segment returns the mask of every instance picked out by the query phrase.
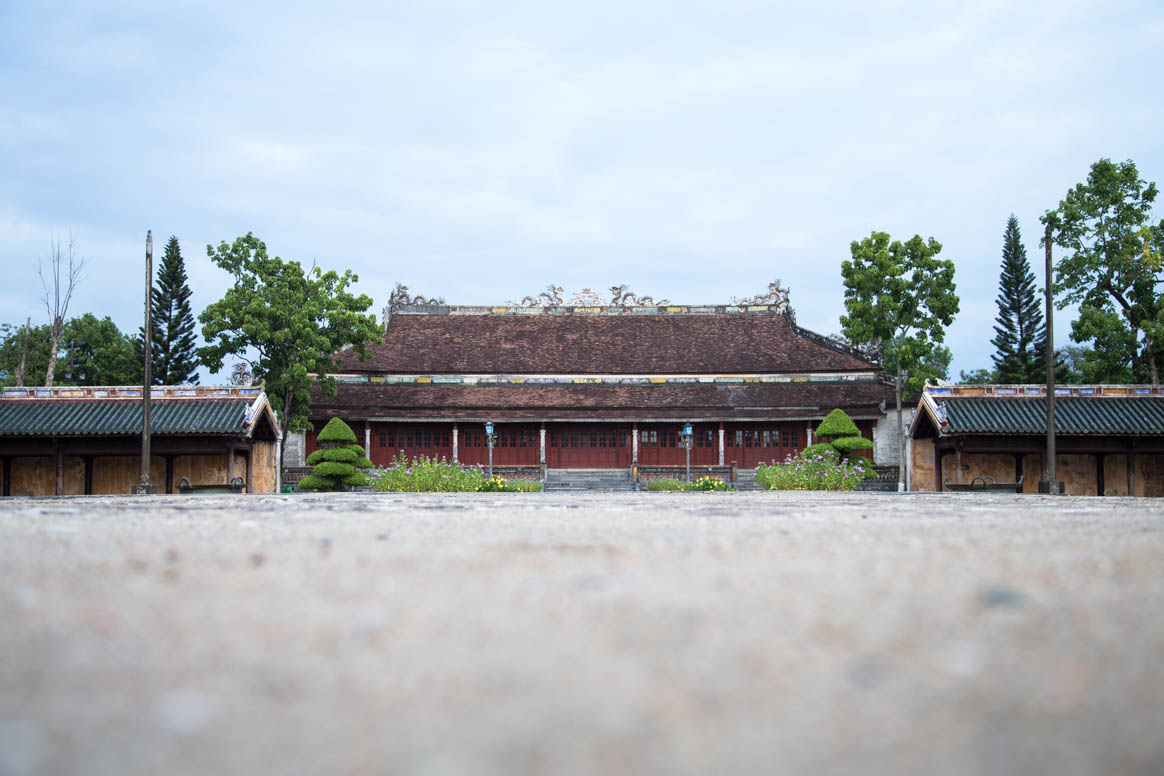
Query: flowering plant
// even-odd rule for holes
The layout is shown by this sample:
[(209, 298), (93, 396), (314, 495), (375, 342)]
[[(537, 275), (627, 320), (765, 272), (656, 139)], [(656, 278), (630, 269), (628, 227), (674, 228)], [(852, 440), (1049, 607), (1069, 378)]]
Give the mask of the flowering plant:
[(409, 459), (401, 450), (387, 467), (376, 471), (370, 477), (370, 483), (374, 491), (387, 492), (393, 491), (412, 492), (453, 492), (476, 491), (485, 479), (478, 466), (466, 466), (441, 458), (419, 456)]
[(756, 470), (755, 481), (766, 489), (797, 490), (854, 490), (867, 475), (868, 463), (860, 459), (853, 461), (842, 459), (834, 450), (804, 450), (798, 454), (787, 456), (782, 463), (761, 464)]

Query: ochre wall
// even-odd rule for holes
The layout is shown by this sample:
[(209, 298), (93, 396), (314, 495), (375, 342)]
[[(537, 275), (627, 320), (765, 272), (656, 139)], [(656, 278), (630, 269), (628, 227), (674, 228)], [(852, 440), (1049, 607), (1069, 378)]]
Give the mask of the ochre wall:
[[(141, 456), (117, 456), (113, 457), (95, 457), (93, 463), (93, 494), (129, 494), (133, 486), (139, 482), (141, 477)], [(164, 492), (165, 480), (165, 459), (158, 456), (150, 456), (150, 481), (160, 492)]]
[[(53, 457), (13, 458), (11, 465), (12, 479), (11, 496), (51, 496), (55, 494), (56, 463)], [(94, 494), (128, 494), (140, 478), (140, 457), (136, 456), (94, 457), (92, 490)], [(226, 455), (175, 456), (172, 480), (176, 494), (181, 477), (187, 477), (193, 485), (227, 483)], [(255, 442), (253, 454), (254, 458), (253, 480), (255, 493), (272, 493), (275, 489), (275, 442)], [(85, 482), (83, 458), (69, 456), (64, 459), (64, 495), (83, 495)], [(165, 492), (166, 464), (164, 457), (151, 456), (151, 481), (161, 494)], [(245, 479), (246, 461), (242, 454), (235, 454), (235, 476)], [(0, 468), (0, 488), (3, 488), (3, 472)]]
[[(1098, 495), (1096, 456), (1088, 454), (1065, 454), (1056, 456), (1056, 475), (1070, 495)], [(1000, 482), (1013, 482), (1015, 473), (1014, 457), (1009, 454), (967, 454), (963, 455), (963, 464), (970, 468), (963, 471), (963, 483), (969, 483), (975, 476), (990, 476)], [(1135, 496), (1164, 497), (1164, 455), (1138, 454), (1134, 458), (1135, 476)], [(912, 442), (912, 488), (917, 491), (936, 491), (938, 482), (934, 472), (934, 447), (932, 441), (921, 439)], [(1127, 496), (1126, 455), (1109, 453), (1104, 460), (1105, 495)], [(1038, 483), (1043, 476), (1043, 455), (1028, 454), (1023, 457), (1023, 493), (1038, 493)], [(956, 482), (956, 460), (954, 454), (946, 454), (942, 464), (942, 477), (951, 482)]]
[[(1015, 461), (1013, 456), (1008, 454), (981, 454), (977, 455), (963, 455), (962, 465), (968, 467), (962, 471), (962, 482), (969, 483), (976, 477), (989, 477), (998, 482), (1015, 482)], [(957, 460), (955, 455), (945, 455), (942, 464), (942, 481), (957, 482)]]
[[(17, 458), (12, 460), (11, 465), (12, 483), (11, 496), (50, 496), (55, 494), (56, 470), (56, 459), (51, 457)], [(66, 457), (64, 461), (64, 493), (69, 494), (78, 494), (84, 491), (84, 463), (82, 458)]]
[(275, 493), (277, 464), (276, 455), (276, 442), (256, 441), (253, 448), (253, 484), (255, 493)]

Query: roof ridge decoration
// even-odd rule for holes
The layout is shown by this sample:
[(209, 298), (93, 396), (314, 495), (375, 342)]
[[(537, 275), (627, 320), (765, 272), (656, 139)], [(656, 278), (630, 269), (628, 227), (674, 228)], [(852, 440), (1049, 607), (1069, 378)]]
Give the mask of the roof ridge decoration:
[[(108, 400), (141, 399), (142, 385), (124, 386), (79, 386), (59, 385), (49, 387), (33, 386), (4, 388), (0, 397), (5, 400), (90, 399)], [(240, 399), (255, 400), (265, 394), (265, 383), (258, 385), (235, 385), (213, 386), (191, 385), (165, 386), (157, 385), (151, 386), (151, 400), (190, 400)]]
[(790, 309), (790, 288), (780, 286), (781, 281), (778, 277), (774, 282), (768, 284), (768, 292), (748, 298), (732, 297), (731, 304), (739, 306), (772, 305), (776, 306), (778, 313)]
[(794, 315), (790, 303), (790, 289), (780, 285), (781, 280), (768, 284), (768, 292), (747, 298), (733, 297), (728, 305), (677, 305), (664, 298), (656, 300), (653, 296), (636, 294), (625, 284), (610, 286), (610, 300), (587, 286), (567, 300), (563, 298), (564, 286), (549, 284), (537, 296), (527, 295), (517, 302), (510, 300), (501, 306), (448, 305), (444, 297), (412, 295), (406, 285), (396, 284), (383, 311), (384, 322), (386, 327), (393, 313), (412, 307), (410, 312), (475, 314), (544, 312), (567, 313), (576, 312), (590, 314), (597, 313), (641, 312), (658, 313), (721, 313), (760, 312)]
[[(1003, 398), (1008, 399), (1041, 398), (1046, 396), (1046, 384), (987, 384), (967, 385), (928, 385), (924, 387), (924, 395), (942, 399), (955, 398)], [(1164, 396), (1164, 387), (1139, 384), (1067, 384), (1055, 386), (1055, 396), (1072, 396), (1093, 398)]]

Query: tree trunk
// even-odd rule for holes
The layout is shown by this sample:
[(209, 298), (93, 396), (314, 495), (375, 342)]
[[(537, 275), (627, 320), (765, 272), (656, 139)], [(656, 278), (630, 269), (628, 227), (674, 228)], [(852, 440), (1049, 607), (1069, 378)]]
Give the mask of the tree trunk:
[(1153, 386), (1159, 386), (1159, 378), (1154, 349), (1154, 342), (1150, 337), (1146, 337), (1146, 352), (1150, 378)]
[(47, 368), (45, 386), (50, 388), (53, 384), (56, 361), (63, 332), (63, 319), (59, 316), (54, 319), (51, 346)]
[(284, 461), (287, 444), (286, 444), (289, 431), (289, 420), (294, 394), (294, 387), (289, 387), (285, 398), (283, 416), (281, 419), (281, 432), (283, 436), (283, 443), (280, 447), (278, 466), (281, 475), (284, 469)]
[(895, 389), (898, 430), (899, 462), (899, 492), (905, 491), (905, 476), (906, 470), (905, 465), (905, 448), (904, 427), (902, 413), (902, 371), (900, 363), (900, 353), (898, 353), (897, 373)]
[(26, 363), (29, 340), (31, 333), (31, 318), (28, 317), (22, 339), (22, 350), (20, 360), (16, 370), (15, 379), (15, 385), (19, 387), (23, 387), (25, 383), (25, 377)]

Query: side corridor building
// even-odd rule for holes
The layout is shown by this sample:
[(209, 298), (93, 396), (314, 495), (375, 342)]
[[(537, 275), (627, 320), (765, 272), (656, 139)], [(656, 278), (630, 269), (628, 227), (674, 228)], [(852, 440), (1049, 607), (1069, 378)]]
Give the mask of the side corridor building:
[(332, 417), (341, 417), (363, 437), (372, 462), (384, 466), (397, 454), (445, 457), (469, 464), (486, 462), (485, 422), (495, 423), (497, 435), (495, 465), (597, 468), (683, 464), (679, 433), (685, 422), (694, 425), (693, 465), (737, 465), (745, 468), (784, 457), (810, 444), (812, 430), (832, 408), (844, 408), (869, 439), (893, 398), (893, 389), (882, 377), (878, 363), (856, 348), (798, 327), (785, 290), (771, 283), (768, 294), (731, 305), (673, 305), (635, 296), (615, 287), (609, 300), (586, 290), (565, 304), (554, 287), (539, 297), (499, 306), (458, 306), (408, 295), (399, 285), (384, 312), (384, 341), (369, 348), (370, 359), (347, 361), (334, 398), (316, 390), (311, 397), (313, 425), (300, 446), (290, 441), (289, 461), (315, 449), (314, 432)]

